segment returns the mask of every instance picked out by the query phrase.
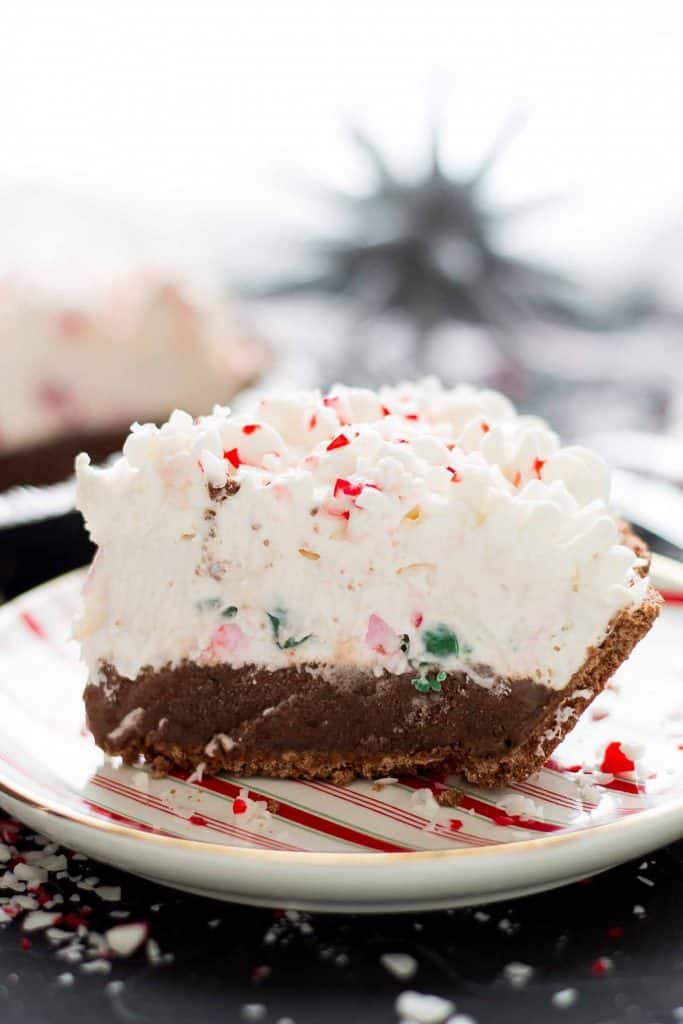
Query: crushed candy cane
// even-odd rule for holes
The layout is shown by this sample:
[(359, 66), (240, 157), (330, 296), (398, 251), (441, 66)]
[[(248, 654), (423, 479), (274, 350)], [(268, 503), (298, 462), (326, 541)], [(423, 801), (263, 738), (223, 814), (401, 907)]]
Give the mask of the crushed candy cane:
[(147, 939), (149, 930), (146, 923), (128, 923), (117, 925), (106, 931), (104, 936), (109, 950), (113, 955), (123, 957), (131, 956)]
[[(18, 947), (26, 952), (36, 948), (37, 943), (46, 944), (57, 961), (72, 966), (85, 975), (106, 975), (112, 971), (112, 957), (120, 958), (134, 955), (146, 940), (148, 944), (147, 960), (156, 967), (172, 962), (172, 955), (162, 952), (155, 940), (149, 937), (149, 924), (142, 922), (109, 925), (99, 932), (93, 925), (93, 913), (113, 919), (130, 917), (130, 911), (120, 906), (122, 887), (117, 885), (102, 885), (98, 877), (83, 870), (82, 863), (87, 860), (83, 854), (63, 852), (46, 837), (31, 833), (20, 825), (0, 817), (0, 833), (2, 837), (5, 871), (0, 881), (0, 929), (15, 924), (23, 933)], [(57, 975), (56, 983), (61, 989), (75, 984), (73, 969)], [(94, 908), (86, 904), (78, 891), (68, 895), (56, 887), (68, 885), (97, 901)], [(67, 911), (64, 907), (65, 900), (78, 909)]]
[(551, 1001), (554, 1006), (559, 1009), (569, 1009), (577, 1003), (578, 999), (578, 991), (574, 988), (567, 988), (555, 992), (552, 996)]
[(395, 1006), (397, 1014), (406, 1021), (416, 1022), (416, 1024), (442, 1024), (455, 1010), (455, 1005), (449, 1000), (435, 995), (425, 994), (409, 990), (401, 993), (397, 998)]
[(417, 973), (418, 967), (418, 962), (413, 956), (403, 953), (387, 953), (380, 956), (380, 963), (387, 971), (399, 980), (409, 980)]
[(436, 820), (439, 814), (440, 806), (430, 788), (426, 787), (415, 790), (412, 794), (409, 800), (409, 805), (416, 813), (429, 819), (429, 824), (433, 824)]
[(517, 961), (512, 961), (503, 967), (503, 973), (507, 981), (513, 988), (520, 989), (526, 986), (533, 976), (534, 972), (534, 968), (527, 964)]
[(626, 753), (618, 741), (614, 741), (609, 743), (605, 749), (600, 771), (614, 775), (624, 774), (635, 770), (635, 763)]
[(512, 793), (497, 802), (497, 806), (512, 818), (516, 818), (520, 820), (525, 820), (542, 819), (543, 815), (543, 810), (541, 805), (527, 797), (516, 793)]

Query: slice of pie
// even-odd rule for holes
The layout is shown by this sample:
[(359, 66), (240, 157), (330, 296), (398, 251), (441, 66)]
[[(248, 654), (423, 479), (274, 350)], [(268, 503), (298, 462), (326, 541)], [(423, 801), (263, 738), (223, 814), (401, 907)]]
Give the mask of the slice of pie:
[(105, 469), (92, 468), (86, 455), (78, 457), (79, 502), (98, 552), (87, 582), (78, 633), (89, 670), (85, 700), (90, 727), (100, 747), (131, 762), (143, 755), (159, 772), (173, 767), (263, 775), (339, 779), (415, 771), (446, 763), (475, 783), (493, 787), (536, 771), (654, 622), (661, 602), (648, 580), (646, 549), (607, 509), (609, 478), (601, 459), (581, 447), (563, 447), (542, 420), (519, 415), (502, 395), (461, 385), (450, 391), (429, 380), (376, 392), (338, 387), (325, 397), (315, 392), (265, 396), (248, 416), (219, 408), (198, 420), (176, 411), (162, 428), (134, 425), (118, 462)]
[(110, 291), (98, 292), (88, 301), (70, 304), (28, 285), (22, 288), (0, 278), (0, 491), (23, 484), (42, 485), (62, 480), (71, 474), (75, 455), (85, 446), (97, 462), (121, 449), (133, 414), (162, 422), (177, 404), (196, 414), (228, 398), (261, 376), (271, 359), (263, 341), (239, 319), (238, 312), (221, 297), (195, 287), (189, 279), (177, 281), (155, 274), (135, 274), (118, 281)]

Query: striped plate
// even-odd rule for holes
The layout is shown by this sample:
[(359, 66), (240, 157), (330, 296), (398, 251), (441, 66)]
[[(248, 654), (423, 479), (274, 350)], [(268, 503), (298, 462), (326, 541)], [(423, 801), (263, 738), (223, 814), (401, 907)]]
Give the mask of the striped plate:
[[(67, 638), (80, 595), (81, 573), (73, 573), (33, 591), (0, 609), (0, 803), (18, 818), (58, 840), (108, 862), (177, 887), (243, 902), (321, 910), (407, 910), (484, 902), (552, 887), (613, 865), (683, 835), (683, 605), (670, 601), (653, 631), (541, 772), (522, 784), (492, 792), (479, 790), (458, 780), (399, 779), (337, 787), (326, 783), (220, 777), (190, 778), (183, 774), (156, 780), (143, 768), (129, 769), (102, 757), (84, 727), (80, 697), (84, 679), (76, 645)], [(602, 767), (615, 767), (606, 750), (616, 743), (635, 762), (635, 770), (610, 774)]]

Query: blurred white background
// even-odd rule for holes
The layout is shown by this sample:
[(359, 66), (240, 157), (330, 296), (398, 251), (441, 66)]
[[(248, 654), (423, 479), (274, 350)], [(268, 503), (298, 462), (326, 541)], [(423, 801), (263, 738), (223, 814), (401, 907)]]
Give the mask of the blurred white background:
[[(400, 169), (410, 174), (423, 160), (427, 115), (440, 103), (444, 108), (446, 162), (455, 170), (475, 165), (509, 116), (522, 110), (529, 118), (499, 164), (490, 184), (501, 203), (556, 192), (567, 199), (524, 223), (524, 244), (601, 273), (623, 272), (670, 247), (674, 265), (683, 251), (683, 198), (680, 112), (683, 96), (680, 2), (501, 2), (314, 0), (236, 3), (207, 0), (24, 0), (4, 5), (0, 33), (0, 250), (22, 248), (26, 219), (33, 217), (46, 233), (44, 208), (57, 194), (61, 218), (68, 215), (70, 196), (79, 210), (88, 201), (111, 230), (125, 218), (155, 224), (156, 243), (163, 247), (177, 231), (188, 244), (188, 229), (207, 252), (237, 251), (243, 261), (242, 226), (317, 219), (321, 211), (282, 189), (286, 176), (302, 174), (354, 189), (363, 186), (367, 169), (343, 132), (345, 118), (361, 122), (381, 141)], [(56, 240), (44, 235), (45, 259), (54, 257)]]

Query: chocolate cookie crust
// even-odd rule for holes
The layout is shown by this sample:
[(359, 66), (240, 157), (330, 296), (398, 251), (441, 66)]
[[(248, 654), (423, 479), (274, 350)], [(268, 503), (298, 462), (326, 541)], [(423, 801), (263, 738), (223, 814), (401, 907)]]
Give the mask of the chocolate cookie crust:
[(203, 765), (206, 772), (227, 771), (237, 774), (343, 780), (355, 774), (370, 777), (396, 772), (406, 773), (447, 763), (473, 783), (490, 787), (525, 778), (541, 765), (653, 623), (662, 602), (652, 589), (642, 606), (618, 614), (601, 646), (590, 650), (583, 665), (564, 690), (556, 691), (528, 679), (505, 680), (490, 675), (484, 686), (462, 672), (449, 675), (440, 693), (418, 693), (411, 683), (412, 674), (375, 676), (361, 669), (309, 665), (271, 671), (258, 667), (203, 666), (188, 662), (156, 671), (146, 669), (132, 681), (119, 676), (112, 666), (103, 666), (104, 683), (88, 685), (84, 694), (89, 724), (97, 743), (108, 753), (120, 755), (129, 763), (142, 755), (159, 771)]

